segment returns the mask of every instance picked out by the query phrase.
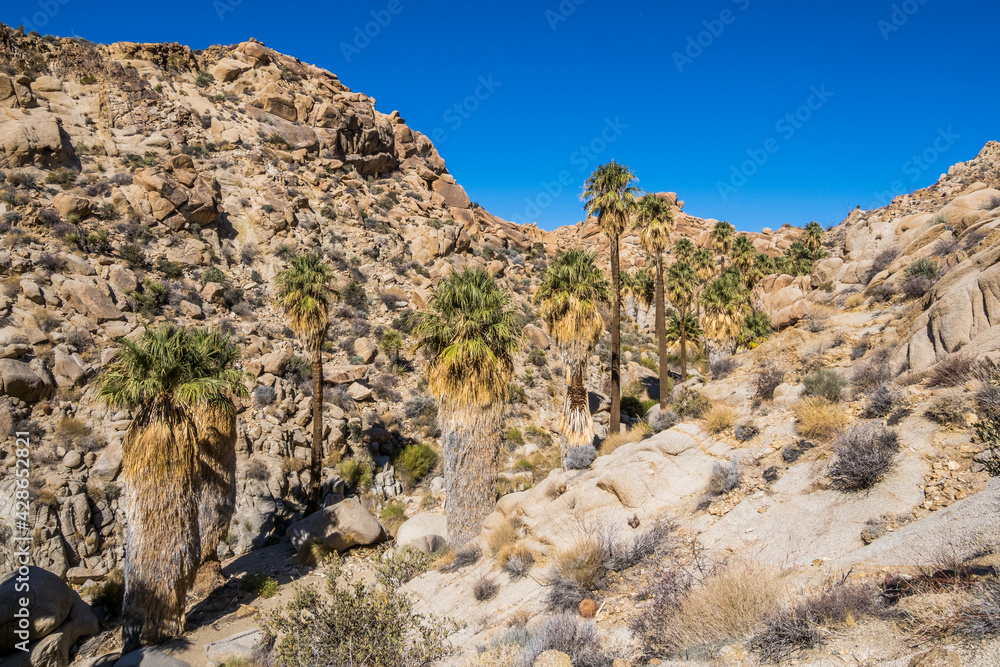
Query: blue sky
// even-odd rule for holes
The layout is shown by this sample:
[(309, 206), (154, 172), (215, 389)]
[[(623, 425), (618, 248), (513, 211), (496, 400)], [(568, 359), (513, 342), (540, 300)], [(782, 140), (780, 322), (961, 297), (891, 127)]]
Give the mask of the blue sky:
[(406, 0), (277, 4), (260, 0), (178, 0), (168, 3), (67, 0), (6, 1), (0, 11), (1, 21), (59, 35), (77, 35), (96, 41), (176, 41), (198, 48), (255, 37), (269, 46), (337, 73), (347, 86), (375, 97), (382, 112), (398, 109), (411, 126), (435, 138), (443, 158), (473, 199), (500, 217), (552, 228), (582, 219), (579, 191), (589, 171), (610, 158), (631, 165), (645, 190), (678, 192), (692, 215), (729, 220), (743, 231), (818, 220), (825, 225), (840, 222), (853, 207), (876, 208), (895, 195), (932, 184), (953, 163), (973, 158), (989, 139), (1000, 139), (1000, 93), (994, 68), (1000, 60), (1000, 10), (996, 3), (931, 0), (815, 0), (715, 0), (695, 3), (613, 2), (598, 0), (484, 3)]

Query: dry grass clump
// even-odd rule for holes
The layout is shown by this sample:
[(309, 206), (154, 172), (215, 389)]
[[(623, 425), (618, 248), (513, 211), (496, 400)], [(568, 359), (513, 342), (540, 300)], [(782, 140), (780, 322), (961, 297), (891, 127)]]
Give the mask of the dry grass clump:
[(728, 405), (722, 404), (714, 406), (704, 417), (706, 429), (711, 433), (716, 435), (728, 430), (732, 429), (735, 425), (737, 417), (736, 412)]
[(973, 408), (972, 402), (963, 396), (940, 396), (934, 399), (925, 411), (923, 415), (935, 423), (945, 426), (966, 426), (968, 421), (967, 415)]
[(975, 359), (959, 354), (952, 354), (934, 366), (927, 378), (927, 386), (932, 387), (953, 387), (965, 384), (972, 376), (976, 363)]
[(487, 544), (492, 554), (498, 554), (502, 548), (517, 541), (521, 538), (521, 532), (522, 522), (515, 518), (507, 517), (504, 521), (491, 531), (486, 537)]
[(841, 406), (830, 401), (823, 397), (811, 397), (803, 399), (795, 407), (798, 431), (805, 437), (819, 439), (829, 439), (847, 424), (847, 416)]
[(866, 300), (863, 293), (857, 292), (847, 297), (845, 301), (845, 309), (850, 310), (857, 308), (864, 304)]
[(473, 587), (473, 595), (476, 600), (480, 602), (487, 601), (494, 598), (499, 591), (499, 586), (494, 579), (482, 575), (475, 583)]
[(513, 580), (524, 576), (527, 572), (535, 563), (535, 558), (533, 553), (527, 546), (522, 543), (518, 543), (505, 546), (497, 555), (497, 562), (501, 569), (509, 574)]
[(836, 458), (827, 474), (835, 487), (845, 491), (860, 491), (869, 489), (883, 479), (893, 467), (899, 448), (897, 434), (893, 431), (875, 423), (870, 422), (856, 425), (839, 436), (835, 446)]
[(651, 601), (629, 625), (639, 639), (647, 657), (663, 656), (691, 646), (710, 644), (727, 639), (745, 637), (754, 631), (763, 619), (775, 613), (780, 607), (785, 596), (785, 589), (777, 570), (752, 562), (736, 562), (712, 572), (698, 585), (690, 575), (675, 566), (668, 566), (655, 575), (649, 591)]
[(765, 361), (760, 370), (754, 377), (755, 398), (764, 401), (768, 401), (773, 400), (775, 389), (784, 382), (785, 376), (785, 371), (779, 368), (770, 361)]
[(640, 422), (624, 433), (610, 434), (602, 443), (599, 450), (599, 455), (604, 456), (608, 455), (625, 445), (639, 442), (652, 435), (653, 430), (651, 426), (644, 422)]
[(711, 476), (708, 485), (708, 492), (713, 495), (721, 495), (729, 492), (739, 487), (742, 480), (741, 470), (738, 462), (734, 459), (724, 463), (718, 462), (714, 464)]

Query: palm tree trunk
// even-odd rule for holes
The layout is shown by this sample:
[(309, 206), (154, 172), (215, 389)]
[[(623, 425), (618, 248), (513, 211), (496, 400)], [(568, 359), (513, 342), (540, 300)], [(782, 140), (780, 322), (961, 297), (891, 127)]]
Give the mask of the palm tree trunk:
[(665, 303), (662, 253), (658, 252), (656, 260), (655, 324), (658, 343), (659, 367), (659, 404), (661, 410), (665, 410), (668, 402), (669, 370), (667, 362), (667, 349), (665, 319)]
[(313, 413), (312, 418), (313, 426), (310, 477), (310, 484), (307, 513), (312, 513), (320, 510), (320, 497), (323, 453), (324, 448), (323, 435), (323, 372), (322, 349), (314, 351), (312, 363), (313, 396), (312, 405)]
[(612, 309), (611, 354), (611, 386), (609, 435), (620, 433), (620, 403), (621, 383), (620, 360), (620, 332), (622, 303), (620, 277), (619, 239), (616, 235), (611, 238), (611, 267), (614, 296), (614, 303)]
[(200, 411), (201, 427), (198, 440), (198, 492), (199, 508), (198, 513), (202, 563), (218, 563), (218, 546), (227, 534), (235, 507), (236, 497), (236, 416), (210, 407)]
[(186, 597), (194, 582), (201, 559), (198, 531), (198, 502), (195, 491), (196, 454), (193, 434), (169, 406), (160, 409), (162, 420), (134, 426), (135, 432), (125, 439), (123, 464), (124, 508), (127, 520), (124, 570), (125, 588), (122, 612), (123, 654), (136, 650), (143, 644), (158, 644), (183, 632)]
[(447, 540), (455, 550), (476, 538), (481, 531), (484, 520), (493, 512), (496, 504), (498, 462), (501, 440), (500, 407), (475, 405), (467, 407), (442, 404), (439, 412), (444, 454), (444, 474), (447, 497), (446, 510)]
[(576, 447), (585, 446), (592, 446), (594, 442), (594, 428), (593, 419), (589, 409), (589, 398), (584, 382), (585, 362), (574, 364), (571, 381), (568, 386), (560, 428), (566, 439), (565, 445), (561, 452), (563, 462), (568, 451)]
[(680, 322), (680, 361), (681, 367), (680, 372), (682, 384), (687, 380), (687, 352), (686, 348), (687, 338), (685, 316), (686, 318), (686, 313), (682, 313), (678, 310)]

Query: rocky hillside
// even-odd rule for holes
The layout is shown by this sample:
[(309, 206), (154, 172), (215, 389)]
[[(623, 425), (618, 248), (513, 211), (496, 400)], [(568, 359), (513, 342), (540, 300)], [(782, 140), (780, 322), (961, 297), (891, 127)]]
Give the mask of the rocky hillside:
[[(1000, 145), (991, 142), (976, 159), (953, 167), (939, 182), (876, 211), (855, 211), (823, 240), (828, 255), (809, 276), (768, 276), (754, 289), (754, 302), (782, 330), (761, 345), (711, 369), (700, 359), (697, 378), (670, 390), (672, 411), (630, 415), (630, 431), (610, 437), (602, 365), (608, 348), (599, 345), (588, 379), (602, 455), (576, 470), (560, 470), (556, 416), (563, 397), (564, 370), (529, 300), (549, 258), (566, 247), (608, 248), (593, 219), (549, 232), (504, 221), (471, 202), (429, 140), (329, 73), (253, 41), (196, 52), (176, 44), (97, 44), (20, 33), (0, 25), (0, 430), (31, 434), (33, 560), (70, 584), (99, 610), (102, 633), (78, 649), (80, 663), (118, 648), (111, 592), (122, 564), (121, 442), (131, 416), (99, 407), (94, 382), (122, 336), (134, 336), (149, 322), (212, 323), (232, 333), (241, 345), (242, 367), (257, 378), (252, 398), (238, 406), (238, 506), (229, 534), (219, 548), (230, 580), (219, 592), (195, 591), (187, 637), (165, 649), (193, 665), (219, 664), (231, 655), (252, 658), (263, 616), (291, 598), (293, 584), (319, 584), (324, 571), (294, 560), (293, 547), (320, 529), (303, 519), (311, 419), (309, 367), (300, 344), (273, 307), (272, 279), (294, 252), (319, 249), (335, 265), (340, 299), (325, 351), (327, 455), (350, 450), (355, 465), (323, 468), (324, 500), (337, 509), (337, 545), (372, 547), (349, 552), (349, 576), (372, 586), (389, 566), (416, 601), (416, 611), (466, 620), (452, 641), (451, 664), (514, 665), (571, 625), (594, 641), (588, 664), (635, 664), (685, 655), (722, 664), (754, 664), (763, 654), (750, 641), (763, 625), (839, 580), (870, 586), (946, 558), (978, 574), (960, 580), (963, 591), (987, 585), (1000, 538), (985, 517), (997, 503), (989, 452), (972, 427), (992, 415), (985, 402), (1000, 347), (996, 241), (1000, 238)], [(485, 267), (515, 297), (529, 344), (516, 366), (497, 509), (475, 549), (409, 561), (403, 546), (434, 553), (445, 542), (436, 416), (409, 333), (439, 279), (470, 264)], [(906, 664), (915, 652), (917, 609), (941, 602), (939, 589), (909, 589), (915, 602), (890, 614), (859, 606), (843, 624), (823, 619), (822, 640), (796, 648), (809, 664)], [(656, 394), (655, 347), (641, 310), (631, 303), (623, 337), (624, 386), (637, 405)], [(856, 424), (889, 441), (890, 465), (867, 492), (846, 489), (836, 470)], [(721, 609), (724, 583), (749, 581), (763, 581), (757, 606), (741, 622), (698, 629), (680, 624), (673, 610)], [(0, 572), (15, 569), (8, 541), (15, 502), (12, 453), (4, 448), (0, 460)], [(96, 624), (67, 589), (64, 620), (78, 629), (44, 638), (64, 653)], [(758, 251), (780, 255), (802, 232), (785, 227), (751, 235)], [(601, 552), (586, 586), (563, 576), (577, 546)], [(678, 213), (676, 234), (707, 247), (714, 222)], [(990, 664), (998, 649), (989, 642), (962, 649), (967, 664)], [(623, 238), (623, 268), (645, 264), (635, 236)], [(675, 634), (650, 644), (646, 615)], [(561, 616), (565, 610), (594, 619), (594, 626)]]

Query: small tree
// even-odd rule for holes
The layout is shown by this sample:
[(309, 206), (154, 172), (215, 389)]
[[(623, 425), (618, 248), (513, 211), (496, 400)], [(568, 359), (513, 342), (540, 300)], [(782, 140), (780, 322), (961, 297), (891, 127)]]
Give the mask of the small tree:
[(390, 361), (394, 368), (399, 362), (400, 353), (404, 344), (403, 336), (396, 330), (390, 329), (383, 334), (379, 343), (379, 347)]

